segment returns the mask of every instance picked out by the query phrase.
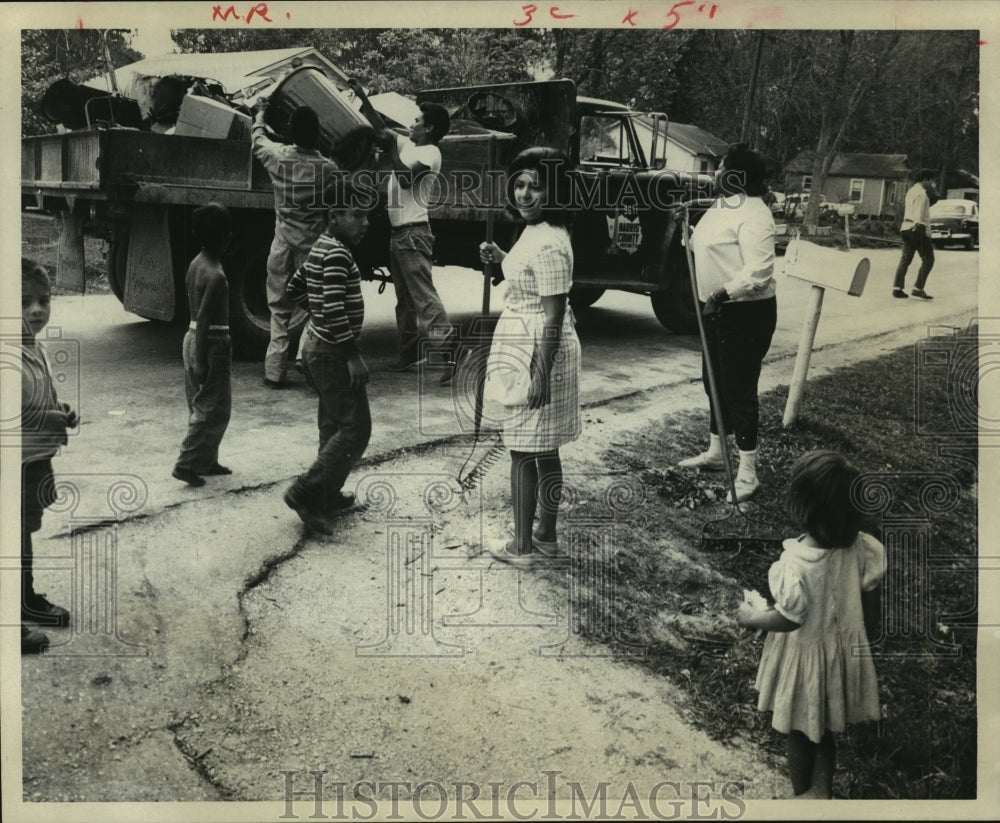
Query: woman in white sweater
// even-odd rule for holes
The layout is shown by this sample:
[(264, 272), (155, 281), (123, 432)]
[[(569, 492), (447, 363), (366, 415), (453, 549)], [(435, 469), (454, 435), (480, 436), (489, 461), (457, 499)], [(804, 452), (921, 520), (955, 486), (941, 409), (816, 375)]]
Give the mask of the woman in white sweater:
[[(701, 218), (691, 237), (707, 341), (703, 362), (703, 382), (708, 393), (706, 358), (711, 363), (719, 389), (724, 426), (727, 434), (734, 434), (739, 453), (739, 467), (735, 481), (736, 503), (748, 498), (758, 490), (757, 463), (759, 413), (758, 382), (763, 359), (769, 349), (776, 323), (774, 222), (770, 210), (761, 198), (766, 191), (766, 167), (763, 158), (743, 144), (731, 146), (716, 174), (717, 199)], [(719, 471), (724, 465), (716, 415), (710, 404), (710, 443), (706, 452), (681, 461), (679, 465)]]

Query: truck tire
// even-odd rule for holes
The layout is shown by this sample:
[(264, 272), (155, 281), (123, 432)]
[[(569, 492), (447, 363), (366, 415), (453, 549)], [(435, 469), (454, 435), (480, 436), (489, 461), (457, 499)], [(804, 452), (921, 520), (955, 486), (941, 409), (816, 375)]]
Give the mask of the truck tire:
[(687, 261), (682, 249), (677, 245), (679, 252), (671, 254), (669, 266), (672, 273), (671, 280), (665, 289), (651, 293), (650, 297), (654, 313), (659, 322), (668, 330), (676, 334), (694, 334), (698, 333), (697, 304), (693, 294)]
[(602, 288), (573, 285), (569, 293), (569, 303), (574, 310), (580, 310), (591, 307), (606, 291)]
[(224, 265), (229, 284), (230, 300), (230, 325), (234, 356), (245, 360), (263, 360), (270, 338), (270, 313), (266, 295), (267, 261), (274, 229), (255, 224), (256, 231), (250, 230), (235, 238), (229, 255)]

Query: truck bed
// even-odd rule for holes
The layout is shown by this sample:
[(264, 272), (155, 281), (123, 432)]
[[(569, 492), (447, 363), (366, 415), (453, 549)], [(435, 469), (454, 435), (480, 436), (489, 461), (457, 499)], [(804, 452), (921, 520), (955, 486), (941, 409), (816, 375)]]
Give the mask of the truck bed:
[(232, 208), (273, 208), (273, 196), (266, 171), (251, 155), (249, 141), (227, 140), (169, 135), (126, 129), (102, 129), (23, 138), (21, 164), (22, 202), (45, 207), (47, 200), (77, 197), (112, 202), (158, 203), (196, 205), (212, 199)]

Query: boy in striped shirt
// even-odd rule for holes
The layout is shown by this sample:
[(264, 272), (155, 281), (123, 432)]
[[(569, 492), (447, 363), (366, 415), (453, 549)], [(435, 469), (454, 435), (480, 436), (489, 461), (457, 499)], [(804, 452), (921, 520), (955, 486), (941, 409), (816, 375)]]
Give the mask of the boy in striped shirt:
[(296, 479), (283, 498), (310, 529), (328, 535), (331, 530), (327, 518), (351, 508), (355, 497), (341, 491), (347, 476), (364, 452), (371, 434), (371, 419), (366, 389), (369, 372), (358, 345), (364, 314), (360, 272), (349, 248), (358, 244), (368, 228), (368, 201), (342, 176), (337, 176), (327, 190), (325, 199), (329, 207), (327, 228), (313, 246), (305, 263), (292, 275), (285, 290), (290, 300), (310, 312), (301, 354), (307, 380), (319, 396), (319, 451), (316, 459), (307, 472)]

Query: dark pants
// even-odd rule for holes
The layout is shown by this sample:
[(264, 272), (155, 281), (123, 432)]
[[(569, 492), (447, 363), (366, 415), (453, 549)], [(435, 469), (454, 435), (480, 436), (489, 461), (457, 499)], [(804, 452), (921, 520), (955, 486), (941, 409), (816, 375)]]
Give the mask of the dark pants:
[(903, 289), (906, 274), (915, 253), (919, 254), (921, 262), (914, 288), (922, 291), (935, 261), (933, 244), (922, 225), (901, 232), (903, 246), (902, 255), (897, 268), (894, 284), (894, 288)]
[[(769, 349), (776, 324), (776, 299), (772, 297), (764, 300), (742, 302), (732, 301), (722, 304), (716, 313), (705, 318), (707, 350), (719, 390), (726, 433), (734, 433), (738, 448), (745, 451), (757, 449), (759, 414), (758, 383), (763, 359)], [(703, 356), (703, 382), (710, 401), (710, 429), (713, 434), (719, 434), (715, 410), (712, 406), (706, 362)]]
[(22, 606), (34, 596), (32, 533), (40, 530), (44, 509), (55, 502), (54, 476), (50, 458), (26, 463), (22, 465), (21, 569), (21, 600)]
[(205, 381), (201, 386), (196, 385), (193, 375), (193, 368), (195, 364), (195, 332), (188, 329), (183, 342), (183, 359), (185, 375), (185, 387), (189, 416), (188, 432), (182, 444), (176, 467), (189, 470), (197, 474), (204, 474), (217, 463), (219, 446), (229, 423), (231, 412), (231, 370), (232, 348), (229, 334), (224, 332), (210, 332), (207, 344), (208, 369)]
[(320, 340), (308, 328), (301, 353), (307, 380), (318, 394), (318, 411), (319, 449), (317, 458), (307, 472), (296, 480), (291, 491), (293, 496), (315, 511), (323, 511), (335, 500), (351, 470), (361, 458), (368, 444), (372, 425), (366, 387), (352, 388), (346, 359), (339, 347)]

